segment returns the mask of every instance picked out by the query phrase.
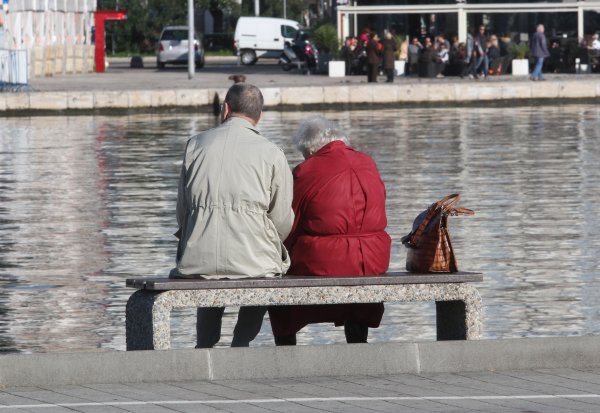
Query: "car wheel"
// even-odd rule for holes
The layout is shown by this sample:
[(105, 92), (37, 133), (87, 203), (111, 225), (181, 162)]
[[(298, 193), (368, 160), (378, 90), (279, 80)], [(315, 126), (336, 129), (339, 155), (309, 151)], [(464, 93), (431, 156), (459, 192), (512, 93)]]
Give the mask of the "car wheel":
[(253, 65), (256, 61), (256, 55), (254, 51), (252, 50), (245, 50), (243, 51), (242, 51), (240, 56), (241, 60), (241, 63), (245, 65)]
[(157, 60), (157, 67), (160, 71), (161, 70), (165, 68), (165, 63), (163, 62), (161, 62)]
[(204, 67), (205, 63), (205, 59), (203, 57), (202, 59), (195, 62), (195, 65), (196, 69), (202, 69)]

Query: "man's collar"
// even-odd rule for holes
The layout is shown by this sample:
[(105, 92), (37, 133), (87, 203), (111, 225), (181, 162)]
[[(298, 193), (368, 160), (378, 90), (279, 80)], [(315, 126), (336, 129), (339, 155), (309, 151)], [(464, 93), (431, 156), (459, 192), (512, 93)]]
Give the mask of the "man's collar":
[(258, 129), (247, 119), (243, 117), (240, 117), (235, 115), (231, 115), (224, 123), (229, 123), (243, 127), (245, 127), (251, 129), (257, 133), (259, 133)]

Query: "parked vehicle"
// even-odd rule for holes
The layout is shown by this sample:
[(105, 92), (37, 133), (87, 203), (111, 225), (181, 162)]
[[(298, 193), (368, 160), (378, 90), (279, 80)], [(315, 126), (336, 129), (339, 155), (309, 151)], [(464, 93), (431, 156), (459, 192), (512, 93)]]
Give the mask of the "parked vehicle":
[[(162, 31), (157, 46), (157, 67), (162, 70), (166, 64), (173, 64), (188, 65), (188, 26), (165, 26)], [(194, 38), (195, 62), (195, 68), (202, 68), (205, 63), (205, 59), (204, 50), (201, 43), (195, 34)]]
[(312, 73), (316, 72), (318, 61), (318, 51), (310, 39), (310, 33), (305, 30), (299, 30), (293, 42), (285, 42), (285, 46), (279, 60), (280, 65), (284, 71), (289, 71), (297, 67), (303, 72)]
[(255, 64), (259, 58), (269, 58), (278, 59), (281, 55), (286, 41), (291, 42), (296, 36), (297, 31), (300, 29), (300, 24), (292, 20), (278, 18), (258, 17), (244, 17), (239, 18), (237, 22), (234, 37), (234, 46), (242, 64), (249, 65)]

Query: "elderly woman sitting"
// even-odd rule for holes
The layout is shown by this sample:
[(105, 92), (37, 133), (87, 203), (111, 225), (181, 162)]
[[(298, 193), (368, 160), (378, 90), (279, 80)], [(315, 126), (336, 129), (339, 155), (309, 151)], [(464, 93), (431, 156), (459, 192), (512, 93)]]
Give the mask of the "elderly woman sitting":
[[(329, 276), (341, 275), (364, 276), (382, 274), (389, 266), (391, 239), (385, 231), (387, 223), (385, 207), (385, 188), (374, 161), (367, 155), (351, 148), (346, 135), (336, 124), (321, 117), (314, 117), (303, 121), (293, 139), (306, 160), (293, 170), (294, 188), (293, 207), (295, 218), (292, 230), (285, 243), (291, 258), (291, 266), (287, 274), (298, 275)], [(345, 305), (282, 306), (270, 308), (269, 313), (276, 345), (296, 345), (296, 333), (309, 323), (334, 322), (336, 326), (344, 325), (347, 343), (367, 343), (368, 327), (378, 327), (384, 310), (383, 304), (351, 304)]]

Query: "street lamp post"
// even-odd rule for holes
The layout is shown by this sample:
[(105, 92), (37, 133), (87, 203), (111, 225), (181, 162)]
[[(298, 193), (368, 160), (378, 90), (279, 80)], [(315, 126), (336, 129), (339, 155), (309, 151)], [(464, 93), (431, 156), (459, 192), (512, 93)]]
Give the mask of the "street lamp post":
[(195, 67), (195, 56), (194, 33), (194, 0), (188, 0), (188, 78), (190, 80), (194, 77)]

